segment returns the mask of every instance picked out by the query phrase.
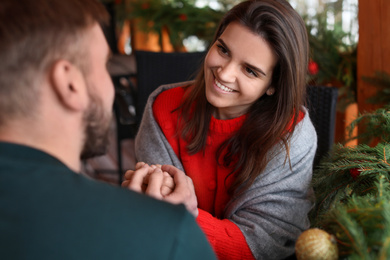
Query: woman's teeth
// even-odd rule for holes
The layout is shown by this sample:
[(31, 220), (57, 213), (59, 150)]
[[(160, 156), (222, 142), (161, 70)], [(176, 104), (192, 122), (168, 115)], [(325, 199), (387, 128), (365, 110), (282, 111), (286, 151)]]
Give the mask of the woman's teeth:
[(227, 87), (226, 87), (219, 82), (217, 81), (215, 81), (216, 86), (226, 92), (233, 92), (234, 90)]

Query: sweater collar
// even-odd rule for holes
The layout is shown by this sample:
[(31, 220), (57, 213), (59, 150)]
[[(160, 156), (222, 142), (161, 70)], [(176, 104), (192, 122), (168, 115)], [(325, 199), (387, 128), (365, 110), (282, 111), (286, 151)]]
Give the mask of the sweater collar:
[(236, 118), (225, 120), (216, 119), (213, 115), (211, 118), (210, 125), (210, 130), (211, 130), (218, 133), (231, 133), (237, 131), (243, 124), (247, 116), (248, 115), (243, 115), (241, 116)]

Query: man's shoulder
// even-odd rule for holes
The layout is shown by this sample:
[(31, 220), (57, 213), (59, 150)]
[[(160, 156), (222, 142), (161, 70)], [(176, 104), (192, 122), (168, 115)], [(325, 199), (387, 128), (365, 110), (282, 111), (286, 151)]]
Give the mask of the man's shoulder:
[[(0, 208), (5, 214), (0, 215), (0, 241), (9, 241), (0, 245), (3, 256), (12, 256), (17, 259), (19, 253), (40, 259), (171, 259), (172, 254), (183, 253), (197, 251), (201, 252), (209, 250), (206, 239), (193, 218), (183, 205), (173, 205), (124, 188), (94, 180), (73, 172), (59, 161), (45, 153), (15, 146), (9, 146), (8, 153), (0, 153), (0, 188), (2, 192), (0, 202)], [(194, 240), (194, 245), (177, 243), (179, 241), (189, 241)]]
[[(7, 203), (0, 202), (0, 208), (7, 208), (7, 214), (13, 216), (13, 220), (8, 222), (7, 218), (0, 217), (0, 221), (1, 231), (0, 240), (6, 237), (12, 241), (16, 241), (21, 248), (25, 247), (26, 251), (33, 253), (40, 249), (44, 252), (44, 248), (54, 248), (70, 258), (74, 257), (73, 253), (67, 250), (83, 245), (78, 254), (85, 259), (101, 259), (105, 257), (112, 259), (124, 259), (118, 256), (128, 256), (134, 259), (157, 259), (161, 257), (167, 259), (173, 251), (178, 250), (178, 241), (187, 240), (192, 236), (202, 245), (207, 248), (205, 239), (192, 216), (188, 212), (183, 205), (174, 205), (122, 188), (88, 179), (81, 176), (68, 174), (70, 176), (59, 176), (43, 179), (39, 182), (31, 182), (30, 178), (13, 183), (13, 191), (7, 188)], [(24, 236), (19, 237), (19, 233), (23, 232)], [(145, 252), (146, 245), (150, 250)], [(101, 251), (100, 255), (93, 250)], [(18, 182), (22, 186), (17, 188)], [(26, 187), (28, 182), (31, 188)]]

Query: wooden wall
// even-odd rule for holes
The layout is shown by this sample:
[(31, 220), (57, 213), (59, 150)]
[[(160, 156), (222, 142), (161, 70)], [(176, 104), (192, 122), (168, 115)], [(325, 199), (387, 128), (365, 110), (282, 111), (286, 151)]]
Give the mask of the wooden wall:
[(375, 88), (369, 85), (360, 78), (363, 76), (373, 76), (376, 71), (384, 71), (390, 74), (390, 0), (359, 0), (359, 11), (358, 15), (359, 25), (359, 36), (357, 62), (358, 90), (357, 96), (358, 98), (358, 106), (359, 112), (372, 111), (380, 107), (380, 105), (367, 104), (366, 100), (367, 98), (375, 94)]

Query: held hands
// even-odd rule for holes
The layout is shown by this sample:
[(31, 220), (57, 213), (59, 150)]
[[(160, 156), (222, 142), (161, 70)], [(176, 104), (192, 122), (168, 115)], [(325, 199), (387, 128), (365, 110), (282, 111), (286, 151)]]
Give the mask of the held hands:
[(161, 172), (161, 165), (152, 165), (150, 166), (142, 162), (136, 163), (136, 171), (128, 170), (125, 174), (125, 181), (122, 182), (122, 187), (126, 187), (137, 192), (146, 194), (157, 199), (162, 199), (166, 196), (173, 192), (175, 185), (172, 177), (166, 172)]
[(135, 171), (130, 170), (125, 173), (125, 180), (122, 184), (122, 187), (126, 187), (137, 192), (143, 193), (158, 199), (166, 201), (175, 204), (183, 203), (186, 207), (188, 211), (197, 217), (198, 213), (197, 204), (197, 200), (192, 180), (176, 167), (168, 165), (150, 165), (140, 162), (136, 164)]

